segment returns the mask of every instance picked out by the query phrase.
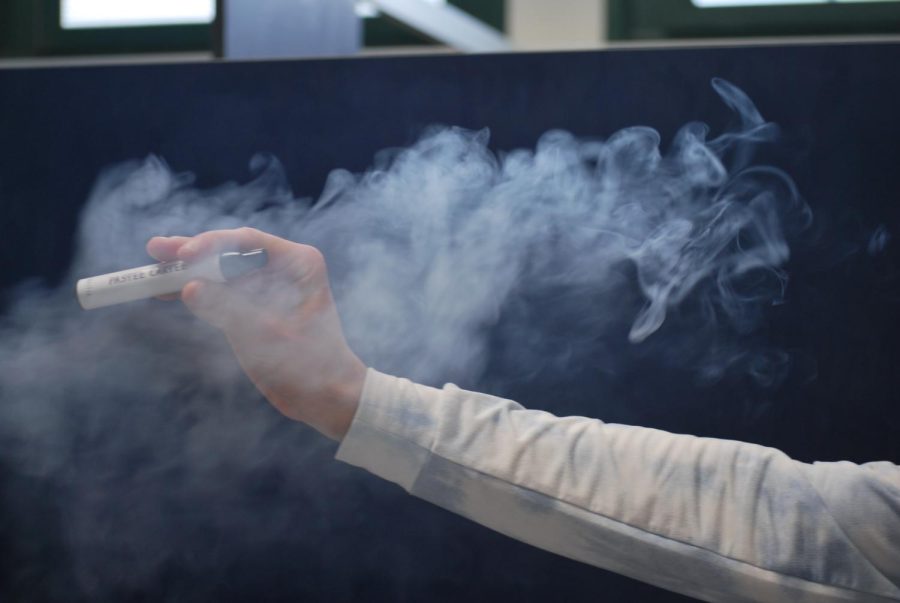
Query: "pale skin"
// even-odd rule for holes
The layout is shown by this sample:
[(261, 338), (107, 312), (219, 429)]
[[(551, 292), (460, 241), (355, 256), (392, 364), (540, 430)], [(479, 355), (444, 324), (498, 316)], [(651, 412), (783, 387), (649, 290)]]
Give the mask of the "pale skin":
[(180, 298), (195, 315), (223, 332), (240, 364), (251, 380), (274, 407), (287, 417), (306, 423), (332, 439), (341, 440), (349, 428), (357, 409), (367, 368), (348, 346), (331, 292), (325, 261), (321, 253), (313, 247), (296, 243), (250, 228), (205, 232), (193, 237), (153, 237), (147, 244), (148, 254), (160, 261), (195, 261), (209, 254), (232, 250), (267, 249), (269, 260), (264, 268), (225, 284), (196, 280), (189, 283), (181, 290)]

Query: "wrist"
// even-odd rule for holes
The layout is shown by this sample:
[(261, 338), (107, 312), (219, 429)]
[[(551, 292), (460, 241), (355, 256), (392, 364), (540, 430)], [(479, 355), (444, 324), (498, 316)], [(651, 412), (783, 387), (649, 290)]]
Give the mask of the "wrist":
[(340, 442), (349, 430), (359, 406), (366, 378), (367, 368), (359, 359), (354, 356), (344, 377), (336, 382), (331, 396), (333, 412), (330, 432), (324, 434)]
[(354, 355), (352, 360), (331, 380), (329, 384), (314, 394), (294, 397), (293, 403), (283, 404), (274, 403), (277, 408), (294, 408), (294, 412), (285, 412), (287, 416), (308, 424), (324, 435), (337, 441), (341, 441), (348, 431), (357, 411), (366, 377), (367, 367)]

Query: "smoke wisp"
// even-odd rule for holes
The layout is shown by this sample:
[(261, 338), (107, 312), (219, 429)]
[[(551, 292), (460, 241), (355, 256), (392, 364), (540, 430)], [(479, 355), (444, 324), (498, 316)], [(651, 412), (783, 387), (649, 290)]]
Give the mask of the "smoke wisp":
[[(787, 353), (760, 345), (751, 337), (765, 319), (765, 308), (784, 301), (789, 234), (806, 227), (812, 217), (789, 177), (777, 168), (753, 165), (753, 150), (778, 136), (742, 91), (718, 79), (712, 85), (738, 118), (734, 128), (711, 139), (706, 124), (688, 123), (667, 146), (652, 127), (631, 127), (603, 139), (583, 139), (562, 131), (547, 132), (533, 148), (500, 153), (490, 150), (488, 132), (434, 127), (409, 148), (383, 151), (364, 174), (334, 170), (318, 200), (295, 198), (276, 159), (261, 156), (252, 160), (253, 181), (202, 190), (156, 157), (116, 165), (100, 175), (84, 211), (70, 280), (148, 263), (142, 244), (150, 237), (248, 225), (321, 248), (331, 267), (336, 298), (352, 347), (376, 368), (431, 383), (476, 381), (492, 355), (503, 355), (526, 376), (548, 363), (586, 360), (579, 352), (598, 345), (611, 351), (598, 361), (598, 370), (615, 370), (603, 360), (641, 349), (705, 380), (734, 370), (767, 387), (779, 383), (790, 364)], [(166, 510), (190, 508), (197, 500), (226, 500), (199, 523), (211, 532), (246, 530), (249, 547), (255, 539), (279, 541), (287, 530), (320, 544), (327, 528), (303, 526), (282, 507), (256, 516), (254, 493), (234, 494), (241, 483), (275, 482), (280, 497), (307, 501), (306, 514), (327, 503), (310, 494), (333, 488), (334, 477), (297, 470), (321, 462), (329, 448), (315, 438), (297, 437), (279, 416), (260, 405), (218, 335), (173, 304), (149, 301), (87, 313), (78, 310), (69, 289), (41, 290), (23, 287), (0, 326), (0, 434), (4, 463), (21, 474), (56, 483), (66, 503), (59, 530), (74, 563), (73, 580), (88, 597), (107, 597), (155, 582), (169, 564), (215, 564), (217, 560), (171, 559), (172, 543), (186, 538)], [(506, 344), (495, 346), (498, 328)]]

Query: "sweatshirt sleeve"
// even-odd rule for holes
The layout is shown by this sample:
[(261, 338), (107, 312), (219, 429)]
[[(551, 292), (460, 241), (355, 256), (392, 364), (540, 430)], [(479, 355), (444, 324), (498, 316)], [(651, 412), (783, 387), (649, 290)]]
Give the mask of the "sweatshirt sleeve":
[(900, 467), (890, 463), (801, 463), (772, 448), (732, 441), (672, 434), (654, 429), (611, 424), (583, 417), (558, 417), (542, 411), (528, 410), (512, 401), (460, 389), (450, 384), (439, 390), (369, 370), (357, 414), (337, 453), (338, 459), (365, 469), (420, 497), (511, 537), (567, 557), (707, 601), (789, 601), (793, 603), (843, 601), (900, 601)]

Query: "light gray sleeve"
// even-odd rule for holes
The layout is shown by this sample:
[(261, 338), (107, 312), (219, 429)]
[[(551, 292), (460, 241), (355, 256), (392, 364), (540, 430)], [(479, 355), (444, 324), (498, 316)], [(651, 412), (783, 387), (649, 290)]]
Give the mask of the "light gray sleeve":
[(557, 417), (542, 411), (527, 410), (512, 401), (447, 386), (436, 389), (369, 370), (358, 411), (336, 457), (396, 483), (413, 494), (509, 536), (547, 550), (677, 592), (708, 601), (900, 601), (900, 467), (889, 463), (801, 463), (774, 449), (739, 442), (672, 434), (652, 429), (611, 424), (583, 417)]

